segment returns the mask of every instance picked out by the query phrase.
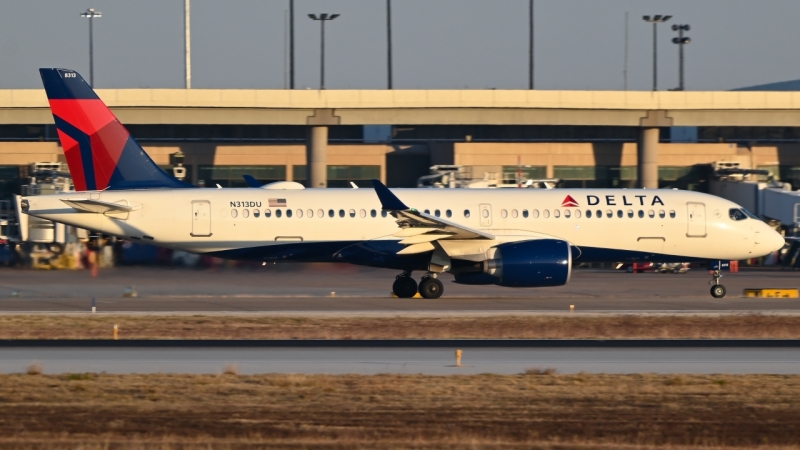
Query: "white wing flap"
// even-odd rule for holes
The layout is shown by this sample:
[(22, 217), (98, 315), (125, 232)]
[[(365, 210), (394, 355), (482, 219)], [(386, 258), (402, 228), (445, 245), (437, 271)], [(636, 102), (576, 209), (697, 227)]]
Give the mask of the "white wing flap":
[(398, 255), (402, 255), (424, 253), (435, 249), (434, 245), (429, 242), (424, 243), (414, 244), (407, 247), (397, 252)]
[(450, 236), (449, 234), (432, 233), (430, 234), (422, 234), (406, 238), (401, 241), (400, 240), (400, 244), (407, 245), (416, 244), (426, 242), (430, 242), (446, 238)]

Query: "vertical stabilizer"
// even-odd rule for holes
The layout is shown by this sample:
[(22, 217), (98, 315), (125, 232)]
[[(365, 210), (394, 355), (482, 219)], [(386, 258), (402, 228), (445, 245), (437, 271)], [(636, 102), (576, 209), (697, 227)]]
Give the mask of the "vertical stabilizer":
[(61, 142), (76, 190), (175, 188), (194, 187), (170, 176), (158, 167), (92, 89), (77, 72), (65, 69), (41, 68), (40, 73)]

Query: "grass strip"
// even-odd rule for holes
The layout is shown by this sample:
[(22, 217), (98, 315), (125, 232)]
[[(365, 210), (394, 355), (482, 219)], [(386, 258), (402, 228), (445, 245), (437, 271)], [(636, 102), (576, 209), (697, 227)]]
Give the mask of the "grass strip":
[(120, 339), (454, 339), (656, 339), (660, 338), (683, 339), (753, 339), (757, 338), (790, 339), (800, 338), (800, 316), (762, 315), (736, 315), (702, 316), (697, 315), (555, 316), (442, 317), (315, 318), (308, 317), (230, 316), (206, 316), (62, 315), (2, 315), (0, 319), (0, 339), (107, 339), (112, 337), (114, 324), (118, 326)]
[(495, 449), (499, 448), (584, 449), (637, 448), (708, 449), (727, 448), (796, 449), (800, 430), (800, 376), (733, 375), (561, 375), (535, 368), (521, 375), (430, 376), (418, 375), (270, 375), (242, 376), (229, 369), (225, 375), (116, 375), (94, 374), (42, 375), (0, 375), (0, 447), (27, 449), (79, 448), (128, 449), (153, 448), (176, 449), (302, 448), (309, 449), (370, 448), (424, 449), (441, 448)]

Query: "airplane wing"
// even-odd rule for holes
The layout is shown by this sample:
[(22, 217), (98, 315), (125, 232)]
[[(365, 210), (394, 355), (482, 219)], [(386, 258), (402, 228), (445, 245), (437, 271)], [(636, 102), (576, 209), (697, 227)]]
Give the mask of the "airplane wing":
[(133, 210), (131, 206), (88, 199), (80, 199), (76, 200), (61, 200), (62, 202), (75, 209), (81, 212), (99, 214), (127, 213)]
[(413, 208), (409, 208), (384, 185), (378, 180), (371, 180), (382, 205), (382, 209), (387, 211), (395, 217), (400, 230), (393, 236), (406, 238), (399, 242), (409, 246), (402, 250), (398, 254), (420, 253), (434, 249), (433, 242), (443, 240), (494, 240), (495, 236), (485, 232), (467, 227), (445, 219), (421, 212)]

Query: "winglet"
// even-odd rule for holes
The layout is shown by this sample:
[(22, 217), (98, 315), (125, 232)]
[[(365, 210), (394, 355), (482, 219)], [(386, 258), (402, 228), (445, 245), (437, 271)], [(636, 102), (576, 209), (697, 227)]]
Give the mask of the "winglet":
[(398, 211), (410, 209), (399, 199), (382, 183), (376, 179), (371, 180), (376, 193), (382, 205), (382, 209), (392, 211)]
[(255, 178), (250, 175), (244, 173), (243, 177), (250, 188), (259, 188), (263, 185), (255, 179)]

